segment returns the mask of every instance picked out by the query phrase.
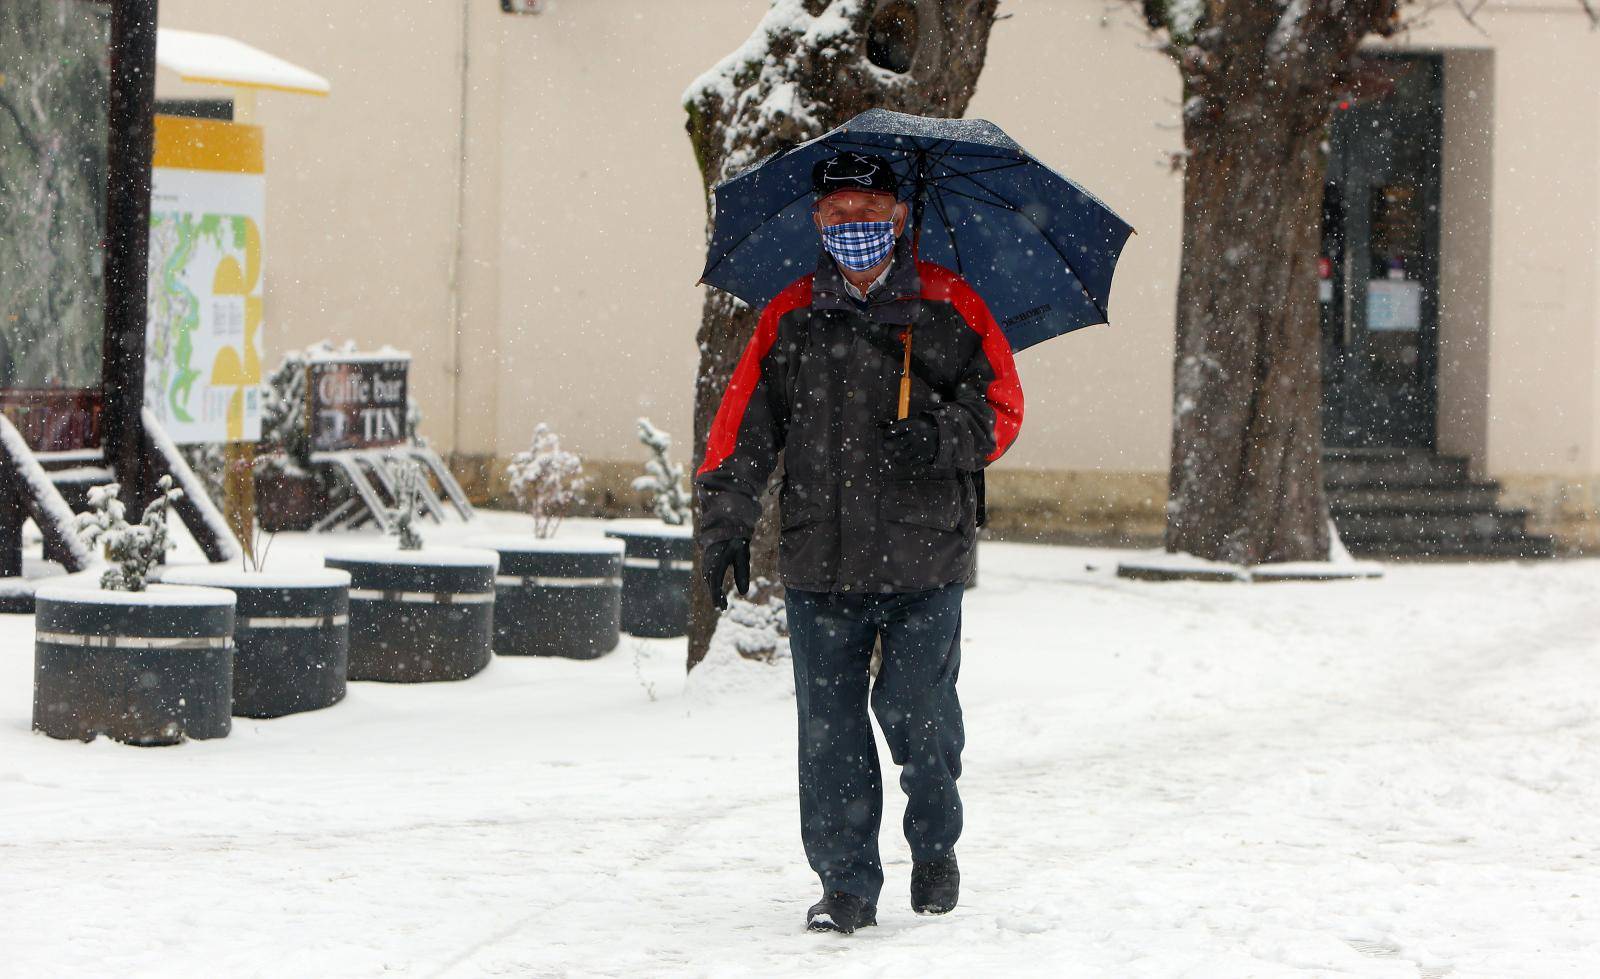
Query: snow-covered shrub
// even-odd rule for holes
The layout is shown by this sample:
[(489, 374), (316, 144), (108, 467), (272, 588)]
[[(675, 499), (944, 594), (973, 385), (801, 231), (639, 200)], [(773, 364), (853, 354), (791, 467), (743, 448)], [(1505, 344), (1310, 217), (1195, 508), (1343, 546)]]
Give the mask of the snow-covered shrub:
[(785, 601), (764, 577), (753, 582), (752, 594), (758, 597), (753, 601), (744, 599), (736, 591), (729, 594), (729, 606), (719, 616), (711, 642), (712, 647), (726, 645), (743, 659), (770, 662), (788, 656), (788, 634)]
[(772, 592), (766, 579), (757, 579), (757, 601), (747, 601), (735, 593), (729, 596), (729, 608), (719, 615), (704, 659), (689, 672), (685, 693), (691, 704), (705, 706), (793, 696), (794, 681), (783, 599)]
[(145, 591), (150, 570), (162, 562), (173, 546), (168, 533), (167, 516), (172, 503), (182, 495), (182, 490), (174, 487), (171, 475), (162, 475), (157, 483), (158, 495), (145, 509), (140, 522), (130, 526), (125, 519), (126, 506), (118, 497), (121, 484), (114, 483), (91, 488), (89, 495), (90, 510), (76, 516), (77, 532), (85, 547), (92, 550), (98, 545), (111, 565), (103, 572), (100, 582), (103, 589), (119, 591)]
[(513, 456), (507, 468), (511, 491), (520, 506), (534, 517), (536, 537), (552, 537), (569, 507), (578, 500), (588, 481), (582, 470), (580, 458), (575, 454), (561, 449), (558, 436), (542, 421), (535, 428), (530, 448)]
[(418, 501), (424, 476), (420, 464), (409, 460), (391, 462), (391, 477), (395, 485), (396, 505), (388, 511), (394, 527), (394, 534), (398, 537), (400, 550), (420, 550), (423, 545), (423, 539), (415, 528)]
[(649, 493), (651, 510), (664, 522), (671, 525), (687, 524), (691, 518), (690, 497), (683, 480), (684, 472), (682, 465), (674, 463), (667, 456), (672, 442), (669, 434), (653, 426), (648, 419), (641, 417), (638, 421), (640, 441), (652, 451), (652, 458), (645, 464), (646, 474), (635, 478), (632, 483), (633, 489)]
[(310, 354), (334, 349), (326, 340), (303, 351), (291, 350), (284, 357), (278, 368), (270, 373), (261, 391), (262, 407), (260, 450), (257, 461), (258, 471), (304, 477), (311, 471), (309, 431), (306, 415), (307, 403), (307, 377), (306, 362)]

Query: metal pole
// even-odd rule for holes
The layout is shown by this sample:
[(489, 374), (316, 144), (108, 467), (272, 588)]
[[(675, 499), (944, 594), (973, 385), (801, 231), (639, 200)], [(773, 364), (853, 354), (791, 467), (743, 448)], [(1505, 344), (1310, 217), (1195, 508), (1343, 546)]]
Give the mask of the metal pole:
[(132, 513), (139, 513), (153, 496), (153, 463), (145, 457), (142, 418), (145, 356), (148, 253), (157, 17), (158, 0), (114, 0), (112, 7), (108, 136), (105, 272), (105, 318), (102, 375), (104, 457), (122, 483), (122, 497)]

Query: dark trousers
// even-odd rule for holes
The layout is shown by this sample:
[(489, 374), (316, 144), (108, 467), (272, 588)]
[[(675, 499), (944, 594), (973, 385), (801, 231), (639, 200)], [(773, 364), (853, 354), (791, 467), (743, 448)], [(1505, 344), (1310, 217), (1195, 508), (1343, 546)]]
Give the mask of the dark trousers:
[[(934, 860), (954, 847), (962, 827), (962, 808), (956, 785), (964, 736), (957, 693), (962, 581), (941, 587), (913, 593), (865, 594), (788, 590), (786, 598), (799, 724), (799, 785), (802, 837), (808, 860), (827, 890), (849, 891), (876, 903), (884, 879), (877, 840), (882, 811), (882, 780), (868, 712), (869, 701), (896, 764), (901, 767), (900, 785), (908, 798), (903, 827), (914, 861)], [(881, 636), (882, 667), (869, 691), (869, 665), (875, 637)]]

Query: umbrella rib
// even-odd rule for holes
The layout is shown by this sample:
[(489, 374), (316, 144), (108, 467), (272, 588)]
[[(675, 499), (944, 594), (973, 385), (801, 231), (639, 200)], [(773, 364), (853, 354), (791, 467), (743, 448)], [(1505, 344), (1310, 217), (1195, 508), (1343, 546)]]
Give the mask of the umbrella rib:
[[(940, 188), (943, 192), (975, 202), (990, 207), (995, 207), (1006, 210), (1017, 211), (1016, 206), (995, 194), (995, 200), (987, 200), (955, 189), (947, 184), (939, 184)], [(992, 194), (994, 192), (986, 187), (982, 188)]]
[(1068, 270), (1080, 290), (1101, 317), (1103, 322), (1109, 322), (1109, 315), (1100, 303), (1088, 290), (1067, 255), (1048, 233), (1023, 210), (1003, 198), (997, 191), (981, 182), (969, 177), (971, 183), (1003, 202), (1004, 208), (1016, 213), (1033, 226), (1040, 236), (1052, 247)]
[[(714, 271), (752, 235), (768, 222), (762, 221), (748, 230), (728, 246), (712, 265), (705, 270), (705, 275)], [(795, 204), (813, 192), (809, 188), (787, 202), (783, 206), (773, 213), (772, 217), (783, 213)], [(945, 156), (954, 151), (954, 143), (946, 139), (942, 139), (935, 142), (943, 142), (945, 145)], [(850, 145), (851, 141), (847, 140), (828, 140), (829, 145), (837, 143), (843, 145)], [(859, 143), (855, 144), (866, 149), (882, 149), (872, 144)], [(937, 162), (956, 173), (946, 164), (942, 164), (942, 157)], [(987, 202), (979, 201), (979, 203), (984, 203), (994, 206), (992, 202)]]
[[(909, 150), (896, 150), (879, 144), (842, 138), (829, 138), (823, 144), (831, 148), (841, 147), (874, 151), (881, 154), (885, 150), (901, 153), (909, 153)], [(926, 147), (921, 146), (916, 137), (905, 137), (913, 142), (913, 149), (921, 149), (926, 151)]]
[[(1013, 156), (1003, 156), (975, 153), (957, 150), (958, 141), (941, 137), (934, 140), (934, 144), (943, 143), (947, 146), (942, 156), (957, 154), (964, 158), (1026, 163), (1030, 161), (1019, 161)], [(824, 145), (832, 147), (841, 147), (867, 150), (882, 151), (889, 148), (882, 145), (840, 137), (824, 137)], [(902, 137), (916, 142), (923, 137)], [(927, 147), (921, 147), (927, 152), (934, 152)]]
[(1015, 156), (1004, 156), (973, 152), (969, 150), (959, 149), (957, 145), (974, 145), (972, 144), (959, 144), (959, 140), (945, 139), (946, 149), (938, 158), (938, 162), (942, 163), (947, 158), (954, 155), (958, 155), (965, 159), (974, 159), (997, 160), (1016, 162), (1029, 162), (1025, 160), (1019, 161)]
[(1028, 165), (1029, 161), (1017, 161), (1013, 160), (998, 166), (986, 167), (970, 171), (960, 171), (941, 161), (936, 161), (948, 171), (950, 177), (967, 177), (1005, 170)]
[(735, 241), (727, 247), (712, 265), (708, 266), (701, 277), (701, 281), (718, 267), (752, 235), (772, 219), (781, 214), (813, 192), (808, 189), (790, 200), (782, 207), (773, 212), (768, 218), (758, 223), (743, 234)]
[(964, 274), (964, 269), (959, 247), (952, 223), (949, 218), (938, 185), (934, 184), (932, 186), (934, 204), (944, 224), (952, 249), (955, 259), (956, 267), (955, 271), (959, 274)]
[[(938, 169), (941, 173), (926, 173), (928, 194), (945, 227), (955, 261), (957, 274), (966, 274), (954, 225), (950, 218), (945, 195), (1020, 215), (1054, 250), (1084, 297), (1104, 322), (1110, 322), (1106, 310), (1089, 290), (1061, 245), (1025, 210), (978, 177), (985, 174), (1013, 169), (1039, 162), (1029, 157), (972, 152), (961, 148), (972, 144), (950, 137), (930, 137), (874, 133), (888, 139), (904, 140), (909, 150), (842, 136), (822, 139), (822, 145), (832, 149), (851, 148), (889, 154), (893, 162), (907, 161), (911, 171), (916, 169), (915, 154), (923, 158), (923, 165)], [(740, 235), (722, 253), (706, 271), (707, 276), (720, 267), (756, 233), (810, 195), (812, 191), (807, 188)], [(997, 165), (963, 171), (951, 162), (954, 157), (957, 161), (978, 160), (996, 161)], [(971, 191), (954, 187), (954, 181), (966, 178)]]

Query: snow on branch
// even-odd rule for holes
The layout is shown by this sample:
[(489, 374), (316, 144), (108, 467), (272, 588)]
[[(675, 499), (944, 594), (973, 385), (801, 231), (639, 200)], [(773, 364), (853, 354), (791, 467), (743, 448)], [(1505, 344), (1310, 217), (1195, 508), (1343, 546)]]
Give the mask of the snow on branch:
[(682, 95), (682, 104), (689, 105), (712, 95), (729, 103), (753, 87), (748, 82), (778, 67), (772, 50), (782, 45), (784, 37), (792, 37), (797, 44), (813, 44), (846, 35), (852, 30), (852, 19), (859, 11), (861, 0), (835, 0), (817, 16), (808, 13), (802, 0), (772, 0), (769, 10), (743, 44), (693, 81)]
[(1186, 41), (1193, 36), (1195, 29), (1206, 9), (1206, 0), (1166, 0), (1165, 6), (1166, 14), (1166, 23), (1174, 40)]
[(1267, 55), (1274, 59), (1282, 58), (1285, 52), (1300, 32), (1300, 26), (1306, 12), (1306, 0), (1288, 0), (1266, 44)]
[(768, 143), (751, 135), (774, 132), (795, 143), (822, 133), (831, 108), (822, 100), (830, 89), (818, 79), (835, 77), (841, 63), (889, 88), (905, 83), (905, 77), (871, 63), (861, 43), (862, 24), (869, 12), (870, 0), (831, 0), (816, 15), (809, 12), (805, 0), (771, 0), (769, 9), (743, 44), (693, 81), (683, 93), (682, 103), (690, 113), (714, 114), (728, 121), (722, 129), (717, 179), (727, 178), (757, 161), (760, 155), (755, 149)]

